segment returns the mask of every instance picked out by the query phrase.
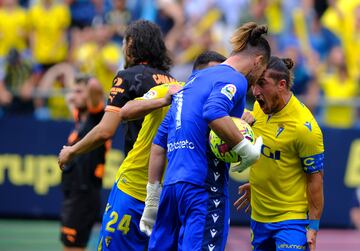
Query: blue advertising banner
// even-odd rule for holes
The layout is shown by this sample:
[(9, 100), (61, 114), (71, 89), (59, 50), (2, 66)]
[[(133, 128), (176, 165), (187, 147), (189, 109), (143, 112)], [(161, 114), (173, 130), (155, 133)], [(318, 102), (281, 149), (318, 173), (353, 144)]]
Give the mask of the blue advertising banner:
[[(0, 216), (25, 217), (58, 217), (62, 198), (60, 184), (61, 172), (57, 164), (57, 154), (66, 140), (73, 126), (71, 122), (46, 121), (48, 122), (38, 121), (28, 118), (11, 118), (0, 120)], [(360, 185), (360, 130), (351, 129), (345, 130), (326, 128), (322, 128), (324, 137), (325, 151), (325, 175), (324, 179), (325, 201), (325, 207), (321, 223), (322, 226), (341, 227), (350, 227), (349, 210), (355, 203), (354, 188)], [(113, 184), (116, 172), (124, 157), (121, 151), (122, 141), (122, 134), (118, 132), (113, 141), (113, 148), (107, 156), (106, 170), (104, 181), (103, 204), (105, 205), (108, 193)], [(246, 181), (248, 172), (240, 174), (230, 174), (231, 179), (229, 188), (231, 204), (237, 199), (238, 186)], [(231, 221), (235, 224), (247, 224), (250, 217), (243, 212), (239, 213), (231, 205)]]

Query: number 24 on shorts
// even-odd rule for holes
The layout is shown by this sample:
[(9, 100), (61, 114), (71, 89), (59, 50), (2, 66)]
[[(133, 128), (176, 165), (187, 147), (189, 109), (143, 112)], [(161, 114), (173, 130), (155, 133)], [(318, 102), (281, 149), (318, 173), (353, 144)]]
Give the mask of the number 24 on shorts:
[[(117, 230), (121, 231), (125, 236), (128, 233), (131, 220), (131, 215), (126, 214), (125, 213), (117, 226)], [(113, 233), (115, 230), (114, 226), (117, 222), (119, 217), (117, 212), (113, 211), (110, 215), (111, 220), (106, 224), (106, 231)]]

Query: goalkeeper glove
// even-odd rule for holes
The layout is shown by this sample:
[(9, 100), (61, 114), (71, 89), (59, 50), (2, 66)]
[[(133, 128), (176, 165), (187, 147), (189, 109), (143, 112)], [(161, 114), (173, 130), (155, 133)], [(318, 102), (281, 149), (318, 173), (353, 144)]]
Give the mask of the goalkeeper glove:
[(254, 145), (252, 145), (250, 141), (244, 138), (242, 141), (232, 148), (232, 151), (236, 152), (241, 158), (241, 162), (238, 164), (231, 167), (231, 171), (235, 172), (241, 172), (248, 168), (251, 165), (257, 160), (260, 158), (261, 150), (261, 148), (263, 143), (262, 136), (258, 137)]
[(140, 230), (148, 236), (150, 236), (155, 222), (159, 205), (160, 196), (162, 188), (161, 187), (160, 183), (158, 181), (153, 184), (152, 184), (148, 182), (147, 187), (147, 197), (146, 197), (144, 210), (140, 221)]

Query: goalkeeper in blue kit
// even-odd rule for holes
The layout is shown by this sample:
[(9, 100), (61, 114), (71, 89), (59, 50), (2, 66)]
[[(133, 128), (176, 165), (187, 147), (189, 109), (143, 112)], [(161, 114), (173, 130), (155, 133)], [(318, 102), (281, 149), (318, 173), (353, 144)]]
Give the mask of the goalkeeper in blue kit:
[[(152, 146), (149, 167), (149, 182), (147, 186), (147, 197), (145, 203), (145, 208), (140, 223), (141, 229), (150, 235), (149, 250), (224, 250), (229, 226), (229, 209), (227, 185), (228, 181), (228, 165), (216, 159), (209, 148), (208, 139), (210, 128), (216, 132), (242, 159), (242, 164), (235, 171), (243, 170), (259, 158), (262, 141), (260, 137), (254, 146), (244, 138), (229, 116), (242, 117), (248, 85), (257, 80), (265, 69), (270, 56), (270, 48), (266, 39), (262, 36), (268, 29), (264, 26), (259, 26), (254, 23), (247, 23), (234, 32), (232, 39), (233, 51), (230, 57), (222, 64), (196, 72), (189, 78), (182, 91), (174, 96), (171, 108), (160, 126)], [(160, 200), (159, 199), (161, 188), (160, 182), (165, 167), (166, 151), (168, 159), (168, 164)]]

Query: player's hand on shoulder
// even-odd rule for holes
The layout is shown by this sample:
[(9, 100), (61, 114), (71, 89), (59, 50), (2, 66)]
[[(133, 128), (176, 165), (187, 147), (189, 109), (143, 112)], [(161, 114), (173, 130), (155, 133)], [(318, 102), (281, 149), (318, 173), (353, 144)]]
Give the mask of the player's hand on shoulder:
[(58, 159), (58, 163), (61, 170), (63, 170), (66, 164), (70, 162), (73, 157), (72, 148), (71, 146), (63, 146), (63, 147), (59, 154)]
[(255, 119), (251, 112), (247, 111), (244, 111), (244, 112), (241, 118), (243, 120), (249, 124), (251, 127), (254, 124), (255, 120)]
[(248, 213), (251, 207), (250, 203), (251, 199), (251, 196), (250, 183), (246, 183), (240, 186), (239, 185), (239, 190), (238, 194), (241, 195), (239, 199), (235, 201), (233, 205), (237, 208), (238, 211), (244, 208), (245, 208), (245, 212)]
[(241, 158), (241, 162), (238, 164), (231, 167), (231, 171), (236, 172), (241, 172), (243, 171), (256, 162), (260, 157), (262, 144), (263, 144), (263, 141), (261, 136), (259, 136), (256, 140), (254, 145), (248, 140), (245, 138), (238, 144), (231, 149), (236, 152)]
[(171, 84), (170, 83), (169, 88), (166, 94), (165, 99), (168, 105), (170, 105), (172, 100), (172, 96), (180, 91), (183, 87), (179, 84)]

